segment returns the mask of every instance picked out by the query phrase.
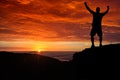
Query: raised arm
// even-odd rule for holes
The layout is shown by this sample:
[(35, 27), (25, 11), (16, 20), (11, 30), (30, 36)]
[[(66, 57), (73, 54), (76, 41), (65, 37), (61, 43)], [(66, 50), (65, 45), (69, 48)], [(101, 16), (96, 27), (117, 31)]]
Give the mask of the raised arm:
[(102, 14), (104, 15), (108, 13), (109, 11), (109, 6), (107, 6), (107, 10), (103, 13)]
[(86, 9), (92, 14), (95, 12), (89, 8), (87, 4), (87, 2), (84, 2)]

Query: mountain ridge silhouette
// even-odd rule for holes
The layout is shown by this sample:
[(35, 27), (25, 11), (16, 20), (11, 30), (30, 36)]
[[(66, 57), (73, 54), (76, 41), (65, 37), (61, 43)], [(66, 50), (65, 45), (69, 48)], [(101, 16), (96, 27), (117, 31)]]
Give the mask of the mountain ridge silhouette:
[(62, 61), (52, 58), (46, 56), (36, 55), (38, 54), (20, 53), (22, 54), (7, 52), (0, 52), (0, 80), (11, 80), (9, 79), (15, 80), (19, 80), (23, 79), (32, 80), (40, 79), (49, 80), (72, 80), (88, 80), (108, 79), (118, 79), (119, 77), (119, 71), (120, 55), (119, 57), (120, 49), (120, 44), (110, 44), (108, 45), (104, 45), (103, 47), (87, 48), (80, 52), (76, 52), (73, 56), (73, 59), (69, 61)]

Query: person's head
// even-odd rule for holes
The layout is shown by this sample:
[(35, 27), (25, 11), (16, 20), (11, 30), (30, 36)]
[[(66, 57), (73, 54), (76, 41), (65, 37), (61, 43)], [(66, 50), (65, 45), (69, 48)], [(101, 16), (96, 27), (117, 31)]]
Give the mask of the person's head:
[(100, 8), (98, 6), (96, 9), (96, 12), (100, 12)]

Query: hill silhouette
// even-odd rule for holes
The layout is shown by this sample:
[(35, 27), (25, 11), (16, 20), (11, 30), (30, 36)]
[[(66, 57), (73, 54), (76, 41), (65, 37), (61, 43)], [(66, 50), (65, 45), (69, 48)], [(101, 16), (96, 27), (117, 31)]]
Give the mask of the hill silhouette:
[(119, 70), (120, 56), (119, 57), (120, 49), (120, 44), (109, 44), (111, 45), (106, 45), (102, 47), (88, 48), (80, 52), (76, 52), (73, 56), (73, 60), (72, 61), (74, 65), (77, 65), (79, 74), (89, 77), (89, 79), (96, 79), (94, 80), (102, 79), (100, 80), (105, 79), (118, 79), (119, 75), (118, 77)]
[(28, 79), (32, 80), (41, 79), (47, 80), (51, 78), (54, 78), (56, 72), (60, 72), (56, 70), (59, 70), (59, 67), (58, 67), (60, 64), (62, 62), (56, 59), (45, 56), (34, 54), (24, 53), (20, 53), (4, 52), (0, 52), (0, 72), (2, 77), (0, 77), (1, 78), (3, 78), (3, 80), (11, 80), (9, 79), (16, 80), (26, 80), (24, 79), (30, 80)]
[(102, 47), (88, 48), (80, 52), (76, 52), (73, 56), (73, 59), (70, 61), (65, 62), (52, 58), (45, 56), (35, 54), (23, 53), (22, 54), (7, 52), (0, 52), (0, 80), (20, 80), (24, 79), (31, 80), (39, 80), (37, 79), (44, 80), (83, 80), (91, 80), (96, 79), (94, 80), (103, 79), (112, 79), (110, 78), (116, 79), (114, 78), (118, 79), (119, 77), (119, 71), (120, 65), (119, 67), (120, 59), (120, 55), (119, 57), (120, 49), (120, 44), (109, 44), (111, 45), (106, 45)]

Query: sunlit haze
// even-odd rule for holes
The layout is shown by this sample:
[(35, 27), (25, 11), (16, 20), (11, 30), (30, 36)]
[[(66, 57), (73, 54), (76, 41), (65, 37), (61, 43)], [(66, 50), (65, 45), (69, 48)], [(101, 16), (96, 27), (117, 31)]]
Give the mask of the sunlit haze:
[[(94, 12), (97, 6), (101, 7), (101, 12), (104, 12), (107, 8), (108, 4), (110, 6), (110, 10), (108, 14), (103, 17), (102, 27), (103, 31), (103, 44), (120, 43), (120, 0), (4, 0), (0, 0), (0, 51), (39, 51), (37, 52), (44, 51), (78, 51), (88, 47), (90, 47), (91, 43), (90, 42), (90, 32), (91, 28), (92, 16), (86, 9), (84, 5), (84, 2), (86, 1), (92, 10), (93, 8)], [(96, 45), (98, 45), (97, 40), (98, 40), (97, 36), (95, 39), (96, 43)]]

